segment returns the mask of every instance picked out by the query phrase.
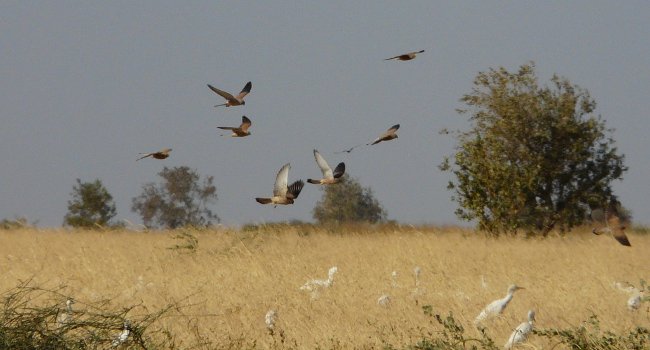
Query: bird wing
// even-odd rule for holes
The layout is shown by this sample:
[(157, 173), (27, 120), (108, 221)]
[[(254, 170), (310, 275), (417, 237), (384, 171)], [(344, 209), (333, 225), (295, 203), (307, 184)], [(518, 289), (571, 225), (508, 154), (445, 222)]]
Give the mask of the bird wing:
[(214, 87), (209, 84), (206, 85), (214, 92), (221, 96), (227, 100), (231, 101), (236, 99), (229, 93), (218, 89)]
[(137, 161), (147, 157), (149, 157), (153, 155), (153, 153), (139, 153), (143, 155), (143, 156), (135, 160)]
[(384, 135), (385, 136), (392, 135), (390, 134), (395, 134), (396, 131), (400, 128), (400, 124), (397, 124), (388, 129)]
[(276, 177), (276, 180), (274, 185), (273, 196), (286, 197), (287, 192), (288, 188), (288, 174), (290, 167), (290, 163), (287, 163), (281, 168)]
[(298, 180), (291, 184), (288, 188), (286, 196), (287, 198), (296, 199), (297, 199), (301, 191), (304, 186), (304, 182), (302, 180)]
[(632, 246), (628, 239), (624, 231), (626, 226), (622, 224), (618, 216), (613, 213), (609, 219), (608, 217), (607, 223), (611, 233), (614, 238), (622, 245), (627, 246)]
[(252, 87), (252, 83), (249, 81), (242, 90), (237, 96), (237, 99), (241, 100), (242, 99), (249, 93), (250, 93)]
[(313, 151), (315, 159), (317, 163), (317, 164), (320, 168), (324, 178), (331, 179), (333, 178), (333, 173), (331, 168), (326, 161), (315, 148)]
[(234, 130), (238, 128), (234, 127), (220, 127), (218, 126), (217, 128), (225, 130)]
[(334, 178), (339, 178), (344, 175), (345, 171), (345, 166), (344, 162), (342, 162), (338, 164), (334, 170), (333, 175)]
[(249, 128), (252, 124), (252, 121), (248, 118), (246, 116), (242, 116), (242, 124), (241, 122), (240, 128), (243, 132), (247, 132)]

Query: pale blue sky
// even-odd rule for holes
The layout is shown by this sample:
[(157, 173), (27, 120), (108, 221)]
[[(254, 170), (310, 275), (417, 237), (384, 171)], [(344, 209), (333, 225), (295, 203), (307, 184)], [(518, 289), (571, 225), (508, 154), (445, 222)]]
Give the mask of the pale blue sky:
[[(535, 61), (540, 79), (546, 83), (554, 72), (589, 90), (614, 137), (631, 170), (613, 188), (640, 224), (650, 224), (648, 180), (650, 85), (650, 2), (570, 1), (518, 2), (484, 1), (323, 1), (317, 2), (177, 1), (4, 1), (0, 5), (0, 219), (23, 215), (42, 226), (61, 226), (75, 178), (88, 182), (100, 178), (116, 201), (119, 219), (141, 222), (130, 210), (132, 198), (140, 193), (143, 184), (154, 181), (162, 167), (187, 166), (214, 177), (220, 199), (214, 208), (226, 225), (293, 219), (311, 220), (311, 211), (322, 192), (308, 183), (295, 205), (275, 208), (257, 204), (253, 198), (270, 194), (276, 173), (283, 164), (291, 162), (290, 180), (319, 176), (311, 150), (316, 147), (332, 165), (345, 160), (349, 173), (371, 188), (387, 210), (390, 218), (406, 223), (458, 224), (446, 186), (449, 177), (436, 168), (444, 156), (453, 153), (454, 139), (437, 135), (441, 128), (467, 128), (467, 121), (455, 112), (477, 73), (500, 65), (512, 70), (529, 61)], [(206, 83), (237, 93), (249, 79), (254, 84), (246, 106), (216, 109), (211, 106), (222, 101), (206, 87)], [(346, 154), (332, 154), (339, 149), (370, 141), (393, 124), (400, 123), (399, 139)], [(242, 139), (219, 138), (216, 126), (238, 125), (243, 114), (253, 120), (252, 136)], [(135, 163), (138, 154), (167, 147), (174, 148), (170, 158), (163, 161), (147, 159)], [(387, 57), (421, 48), (427, 51), (411, 62), (383, 61)]]

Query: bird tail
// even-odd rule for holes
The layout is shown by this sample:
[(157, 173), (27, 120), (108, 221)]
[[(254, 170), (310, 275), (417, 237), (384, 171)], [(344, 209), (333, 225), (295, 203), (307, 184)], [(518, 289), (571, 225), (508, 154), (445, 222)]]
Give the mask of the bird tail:
[(272, 202), (271, 198), (255, 198), (258, 203), (263, 204), (267, 204), (272, 203)]
[(220, 104), (213, 106), (216, 107), (225, 106), (228, 104), (226, 103), (222, 103), (224, 104)]
[(313, 184), (320, 184), (320, 181), (312, 179), (307, 179), (307, 182)]

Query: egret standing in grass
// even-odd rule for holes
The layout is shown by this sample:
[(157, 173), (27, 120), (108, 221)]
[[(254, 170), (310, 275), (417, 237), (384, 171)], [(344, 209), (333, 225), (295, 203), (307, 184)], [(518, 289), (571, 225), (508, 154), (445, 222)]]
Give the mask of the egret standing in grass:
[(496, 300), (487, 305), (480, 313), (475, 320), (475, 324), (477, 328), (481, 329), (482, 327), (480, 323), (484, 320), (501, 314), (512, 299), (515, 291), (525, 288), (515, 285), (511, 285), (508, 289), (507, 294), (504, 298)]
[(267, 329), (270, 335), (274, 334), (275, 327), (275, 323), (277, 318), (277, 312), (274, 310), (270, 310), (266, 313), (265, 317), (265, 321)]
[(72, 308), (72, 304), (74, 304), (74, 300), (72, 298), (68, 298), (66, 301), (66, 309), (65, 313), (60, 313), (57, 319), (57, 322), (59, 326), (63, 326), (69, 322), (71, 320), (73, 312)]
[(517, 344), (521, 343), (525, 341), (527, 337), (533, 329), (533, 324), (535, 320), (535, 314), (534, 310), (529, 310), (528, 315), (528, 321), (522, 323), (514, 330), (506, 344), (505, 343), (504, 349), (508, 350), (513, 348)]
[(114, 339), (112, 343), (112, 347), (116, 347), (126, 342), (130, 334), (131, 328), (130, 323), (127, 319), (123, 324), (123, 328), (121, 333)]
[(306, 283), (299, 289), (311, 292), (312, 299), (317, 298), (320, 292), (320, 290), (331, 287), (333, 284), (334, 275), (337, 273), (338, 269), (336, 266), (329, 268), (328, 275), (328, 280), (321, 280), (317, 279), (311, 280)]

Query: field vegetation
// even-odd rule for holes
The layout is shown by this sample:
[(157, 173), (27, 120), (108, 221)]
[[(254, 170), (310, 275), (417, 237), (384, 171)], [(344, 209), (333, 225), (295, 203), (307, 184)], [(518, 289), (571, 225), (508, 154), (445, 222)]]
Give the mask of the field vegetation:
[[(112, 338), (118, 334), (127, 318), (135, 331), (122, 348), (232, 349), (249, 348), (297, 349), (389, 349), (502, 348), (514, 328), (525, 320), (529, 308), (537, 311), (536, 334), (531, 335), (523, 348), (641, 349), (650, 347), (650, 302), (644, 301), (639, 309), (631, 311), (626, 306), (629, 295), (616, 288), (614, 283), (626, 281), (640, 287), (640, 281), (650, 279), (650, 237), (641, 230), (628, 233), (633, 247), (623, 247), (610, 237), (592, 235), (587, 228), (562, 236), (552, 234), (544, 239), (503, 236), (494, 238), (469, 229), (389, 225), (320, 227), (316, 225), (248, 225), (240, 229), (181, 229), (166, 231), (41, 229), (29, 227), (0, 231), (0, 290), (4, 307), (0, 341), (7, 337), (9, 326), (21, 330), (17, 320), (31, 319), (28, 330), (40, 327), (36, 339), (57, 328), (55, 318), (65, 310), (66, 298), (74, 298), (72, 318), (77, 322), (68, 335), (77, 340), (59, 348), (108, 348)], [(508, 286), (514, 283), (526, 288), (517, 292), (502, 316), (488, 322), (484, 335), (474, 327), (473, 320), (490, 301), (504, 297)], [(309, 279), (326, 279), (329, 268), (338, 267), (332, 285), (315, 294), (300, 289)], [(277, 312), (272, 332), (264, 322), (268, 310)], [(387, 294), (390, 301), (381, 306), (377, 300)], [(418, 266), (421, 271), (417, 285), (414, 271)], [(81, 341), (93, 335), (98, 339)]]

